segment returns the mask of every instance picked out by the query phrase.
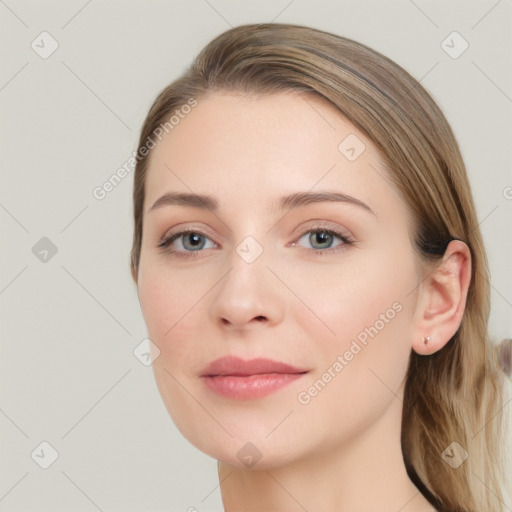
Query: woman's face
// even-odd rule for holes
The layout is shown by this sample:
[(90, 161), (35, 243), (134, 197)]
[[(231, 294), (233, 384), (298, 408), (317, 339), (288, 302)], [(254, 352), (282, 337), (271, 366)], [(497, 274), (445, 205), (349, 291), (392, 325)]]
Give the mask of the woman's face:
[[(239, 467), (271, 468), (306, 456), (338, 449), (374, 424), (390, 407), (398, 407), (413, 336), (418, 275), (409, 234), (410, 217), (404, 203), (389, 182), (380, 157), (373, 144), (329, 105), (318, 98), (284, 92), (260, 98), (217, 92), (201, 99), (153, 149), (146, 184), (142, 246), (137, 289), (150, 340), (161, 350), (153, 365), (157, 385), (170, 416), (186, 438), (203, 452)], [(163, 200), (149, 212), (154, 203), (166, 194), (202, 195), (212, 198)], [(211, 363), (226, 356), (237, 358), (211, 367)], [(255, 359), (273, 360), (243, 365)], [(165, 238), (168, 246), (158, 247)]]

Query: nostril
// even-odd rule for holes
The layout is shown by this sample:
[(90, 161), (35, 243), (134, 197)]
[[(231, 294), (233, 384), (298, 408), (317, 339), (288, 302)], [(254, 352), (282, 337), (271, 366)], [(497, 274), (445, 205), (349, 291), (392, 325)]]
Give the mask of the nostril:
[[(253, 318), (252, 321), (263, 322), (267, 321), (267, 317), (263, 315), (260, 315)], [(231, 325), (234, 323), (227, 318), (223, 317), (220, 320), (222, 324), (222, 325), (227, 326)]]

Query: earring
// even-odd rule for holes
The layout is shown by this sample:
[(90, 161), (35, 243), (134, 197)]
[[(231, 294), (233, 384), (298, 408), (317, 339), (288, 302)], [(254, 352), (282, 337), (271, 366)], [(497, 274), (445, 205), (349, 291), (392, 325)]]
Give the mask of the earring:
[(426, 345), (430, 342), (431, 338), (428, 336), (423, 338), (423, 343)]

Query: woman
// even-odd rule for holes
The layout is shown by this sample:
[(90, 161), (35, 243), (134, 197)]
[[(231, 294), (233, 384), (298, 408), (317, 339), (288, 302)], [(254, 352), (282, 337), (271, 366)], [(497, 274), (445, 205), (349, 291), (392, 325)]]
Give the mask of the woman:
[(327, 511), (502, 511), (501, 462), (498, 452), (501, 429), (502, 383), (492, 364), (486, 327), (489, 313), (489, 284), (486, 257), (463, 162), (452, 131), (437, 105), (420, 84), (394, 62), (360, 43), (307, 27), (278, 24), (258, 24), (232, 28), (209, 43), (185, 74), (166, 88), (154, 102), (142, 127), (134, 185), (134, 233), (131, 268), (154, 353), (154, 374), (166, 408), (182, 434), (199, 449), (217, 459), (224, 510)]

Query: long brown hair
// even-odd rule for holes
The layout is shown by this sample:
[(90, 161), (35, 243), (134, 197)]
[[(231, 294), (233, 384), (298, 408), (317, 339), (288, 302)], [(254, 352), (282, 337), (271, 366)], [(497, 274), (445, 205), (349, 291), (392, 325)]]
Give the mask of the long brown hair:
[[(455, 137), (441, 110), (420, 83), (393, 61), (362, 44), (346, 38), (303, 26), (270, 23), (240, 26), (224, 32), (205, 47), (187, 71), (158, 95), (149, 112), (142, 128), (134, 180), (134, 234), (131, 255), (131, 272), (136, 283), (141, 247), (146, 173), (151, 153), (141, 151), (173, 113), (210, 92), (223, 91), (264, 94), (293, 90), (317, 95), (325, 99), (374, 142), (379, 149), (393, 183), (401, 193), (414, 219), (411, 235), (420, 262), (431, 265), (441, 260), (448, 241), (455, 239), (463, 240), (471, 250), (472, 276), (462, 323), (457, 332), (444, 348), (430, 356), (421, 356), (411, 351), (404, 393), (402, 424), (402, 452), (409, 476), (425, 496), (437, 509), (445, 511), (498, 512), (503, 510), (502, 484), (503, 466), (498, 444), (503, 435), (502, 394), (502, 377), (493, 365), (487, 325), (490, 308), (490, 288), (487, 261), (466, 171)], [(457, 468), (451, 466), (444, 455), (453, 453), (469, 455)]]

